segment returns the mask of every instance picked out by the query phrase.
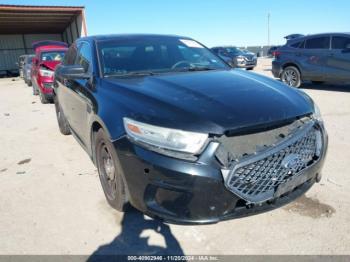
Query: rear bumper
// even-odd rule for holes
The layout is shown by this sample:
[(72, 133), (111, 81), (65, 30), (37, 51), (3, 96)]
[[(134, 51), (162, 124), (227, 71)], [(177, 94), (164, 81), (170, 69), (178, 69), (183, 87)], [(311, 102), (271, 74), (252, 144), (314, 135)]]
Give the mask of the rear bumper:
[(282, 65), (279, 61), (275, 60), (273, 60), (272, 63), (272, 73), (275, 78), (280, 78), (281, 74), (283, 70)]
[(276, 198), (257, 204), (250, 204), (237, 195), (227, 189), (221, 171), (221, 167), (215, 156), (216, 147), (211, 143), (196, 162), (191, 162), (161, 155), (134, 144), (125, 137), (113, 142), (121, 165), (121, 169), (127, 185), (131, 204), (135, 207), (149, 216), (159, 218), (168, 222), (183, 224), (198, 224), (215, 223), (223, 220), (251, 215), (271, 210), (288, 203), (304, 193), (320, 178), (320, 174), (326, 154), (328, 138), (323, 129), (324, 143), (322, 155), (317, 163), (304, 170), (303, 175), (307, 178), (303, 184), (297, 185), (288, 192)]

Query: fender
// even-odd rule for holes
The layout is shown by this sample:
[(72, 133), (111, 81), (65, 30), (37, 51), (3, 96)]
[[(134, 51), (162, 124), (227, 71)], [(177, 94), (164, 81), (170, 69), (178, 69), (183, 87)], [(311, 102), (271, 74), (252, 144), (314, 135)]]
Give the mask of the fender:
[(96, 163), (96, 159), (93, 147), (94, 143), (93, 141), (94, 139), (94, 132), (98, 130), (95, 130), (100, 127), (103, 129), (109, 138), (112, 143), (113, 141), (111, 135), (107, 127), (100, 117), (98, 115), (94, 114), (93, 113), (90, 117), (89, 124), (90, 129), (89, 135), (90, 133), (89, 140), (89, 145), (86, 146), (88, 153), (94, 164)]

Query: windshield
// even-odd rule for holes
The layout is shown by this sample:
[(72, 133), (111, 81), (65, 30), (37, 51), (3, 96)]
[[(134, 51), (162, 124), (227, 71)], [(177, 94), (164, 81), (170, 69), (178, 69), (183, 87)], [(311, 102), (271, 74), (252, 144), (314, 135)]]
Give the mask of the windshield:
[(135, 75), (138, 73), (164, 73), (184, 71), (230, 69), (221, 60), (210, 51), (197, 42), (193, 40), (170, 37), (149, 37), (148, 39), (140, 38), (116, 39), (98, 42), (98, 48), (101, 64), (101, 68), (104, 76), (116, 76)]
[(61, 61), (63, 58), (65, 54), (65, 51), (52, 51), (48, 52), (42, 52), (41, 55), (41, 61)]
[(233, 54), (243, 54), (244, 52), (239, 49), (235, 47), (227, 47), (229, 48), (225, 48), (228, 53)]
[(31, 55), (27, 57), (26, 62), (28, 64), (32, 64), (32, 60), (34, 57), (34, 55)]

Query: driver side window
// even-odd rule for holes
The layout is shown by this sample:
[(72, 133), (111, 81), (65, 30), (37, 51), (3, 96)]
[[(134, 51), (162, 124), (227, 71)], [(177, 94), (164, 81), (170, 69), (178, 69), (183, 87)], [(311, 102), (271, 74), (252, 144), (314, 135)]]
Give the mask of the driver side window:
[(343, 50), (344, 49), (350, 48), (350, 39), (349, 37), (337, 36), (333, 36), (332, 39), (332, 49), (339, 49)]
[(195, 63), (200, 63), (207, 62), (199, 52), (195, 52), (194, 49), (188, 48), (184, 46), (180, 45), (179, 44), (178, 48), (183, 58), (184, 59), (182, 60), (191, 61)]
[(74, 65), (76, 59), (77, 53), (77, 48), (75, 43), (73, 44), (72, 44), (66, 53), (64, 59), (63, 64), (66, 65)]
[(87, 42), (82, 42), (82, 44), (80, 45), (78, 54), (76, 59), (75, 64), (80, 65), (83, 67), (85, 72), (91, 72), (92, 58), (91, 49), (90, 44), (86, 43)]

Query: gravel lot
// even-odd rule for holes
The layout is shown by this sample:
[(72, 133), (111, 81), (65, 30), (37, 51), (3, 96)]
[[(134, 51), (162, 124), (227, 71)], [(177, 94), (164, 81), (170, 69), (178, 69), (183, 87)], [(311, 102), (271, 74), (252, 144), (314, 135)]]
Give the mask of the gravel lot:
[[(32, 92), (20, 78), (15, 79), (0, 79), (0, 254), (89, 254), (100, 252), (155, 254), (159, 252), (192, 254), (350, 254), (350, 169), (347, 165), (350, 158), (350, 85), (303, 85), (304, 89), (320, 106), (329, 134), (329, 149), (321, 183), (317, 184), (304, 196), (287, 206), (270, 212), (246, 218), (227, 221), (212, 225), (200, 226), (188, 226), (166, 225), (146, 217), (133, 209), (125, 214), (119, 213), (110, 208), (105, 200), (96, 170), (85, 152), (72, 136), (62, 136), (58, 129), (53, 105), (42, 105), (38, 97), (32, 96)], [(269, 59), (260, 59), (256, 72), (271, 76)]]

